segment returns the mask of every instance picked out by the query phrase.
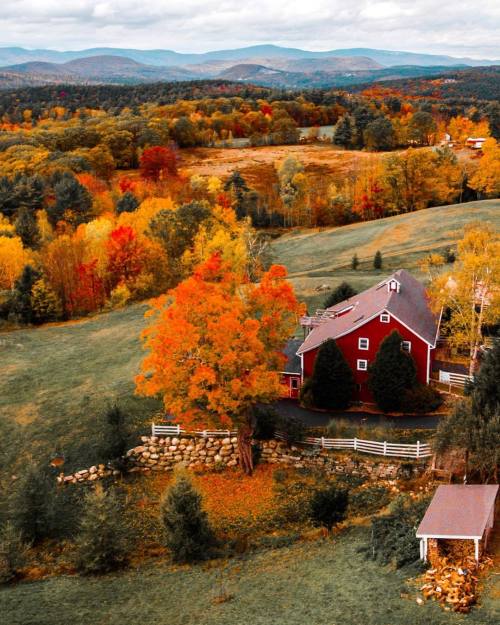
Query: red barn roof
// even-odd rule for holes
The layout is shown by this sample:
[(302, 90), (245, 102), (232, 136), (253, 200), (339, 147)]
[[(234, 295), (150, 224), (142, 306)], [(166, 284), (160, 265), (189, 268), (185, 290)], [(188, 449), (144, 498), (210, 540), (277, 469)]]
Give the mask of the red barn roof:
[[(439, 323), (439, 318), (430, 310), (424, 286), (410, 274), (406, 271), (401, 269), (376, 285), (328, 309), (318, 324), (309, 334), (298, 350), (299, 355), (317, 347), (330, 338), (336, 339), (353, 331), (381, 313), (387, 312), (433, 348), (436, 342)], [(390, 288), (392, 282), (394, 289)]]
[(465, 539), (482, 538), (494, 507), (499, 485), (440, 485), (437, 490), (416, 533), (416, 537), (439, 538), (461, 538)]

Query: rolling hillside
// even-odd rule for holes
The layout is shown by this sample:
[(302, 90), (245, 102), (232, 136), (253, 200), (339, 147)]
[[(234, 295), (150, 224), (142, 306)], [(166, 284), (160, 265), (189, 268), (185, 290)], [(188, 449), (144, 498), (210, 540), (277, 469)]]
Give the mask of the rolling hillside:
[[(315, 290), (323, 284), (333, 288), (345, 279), (359, 290), (369, 287), (383, 276), (399, 268), (406, 268), (420, 277), (418, 269), (419, 260), (431, 251), (439, 251), (453, 245), (460, 237), (465, 224), (473, 220), (490, 221), (500, 227), (500, 200), (488, 200), (433, 208), (403, 215), (331, 229), (299, 232), (283, 236), (272, 244), (273, 259), (287, 266), (291, 280), (300, 296), (305, 299), (310, 308), (319, 307), (326, 296)], [(384, 264), (382, 271), (375, 271), (372, 267), (373, 256), (378, 249), (382, 252)], [(362, 263), (357, 271), (351, 270), (350, 263), (355, 252)]]
[[(159, 402), (134, 396), (133, 380), (143, 356), (138, 336), (145, 325), (143, 316), (146, 306), (139, 304), (80, 321), (9, 332), (0, 334), (0, 357), (2, 373), (0, 377), (0, 470), (28, 451), (35, 455), (58, 451), (66, 456), (66, 471), (98, 462), (103, 418), (106, 408), (115, 402), (126, 411), (132, 440), (136, 434), (148, 428), (153, 414), (161, 408)], [(346, 279), (359, 289), (369, 286), (394, 269), (402, 267), (417, 273), (417, 261), (430, 251), (437, 251), (455, 243), (461, 236), (464, 224), (475, 219), (488, 220), (500, 226), (500, 199), (424, 210), (415, 213), (318, 232), (307, 231), (286, 235), (274, 242), (272, 248), (275, 261), (286, 264), (299, 296), (307, 301), (310, 308), (320, 305), (325, 295), (314, 291), (319, 284), (333, 286)], [(375, 272), (370, 265), (376, 249), (382, 250), (385, 265), (382, 272)], [(362, 263), (357, 272), (350, 271), (350, 259), (356, 251)]]

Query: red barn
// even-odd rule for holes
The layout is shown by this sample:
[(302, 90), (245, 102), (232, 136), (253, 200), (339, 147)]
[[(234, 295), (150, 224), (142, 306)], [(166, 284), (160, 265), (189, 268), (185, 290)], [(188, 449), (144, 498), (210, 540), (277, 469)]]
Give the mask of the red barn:
[(422, 284), (405, 270), (400, 270), (375, 286), (312, 317), (304, 318), (302, 324), (310, 330), (297, 352), (301, 359), (302, 379), (312, 375), (315, 358), (321, 344), (328, 339), (335, 339), (344, 356), (352, 369), (357, 387), (357, 395), (354, 399), (370, 402), (374, 399), (367, 385), (369, 364), (374, 360), (382, 340), (396, 329), (403, 338), (401, 348), (410, 352), (415, 362), (419, 381), (424, 384), (428, 384), (432, 367), (433, 353), (437, 341), (439, 326), (439, 318), (430, 310), (425, 290)]

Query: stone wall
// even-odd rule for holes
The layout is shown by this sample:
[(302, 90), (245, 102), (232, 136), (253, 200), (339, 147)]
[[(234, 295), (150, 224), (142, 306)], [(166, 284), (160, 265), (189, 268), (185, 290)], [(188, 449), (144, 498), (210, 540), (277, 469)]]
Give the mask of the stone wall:
[[(144, 436), (141, 439), (142, 444), (129, 450), (125, 457), (128, 472), (171, 471), (178, 463), (190, 468), (200, 467), (213, 468), (233, 467), (238, 464), (237, 438), (199, 437), (166, 437)], [(304, 449), (294, 446), (289, 447), (284, 441), (271, 440), (254, 443), (260, 453), (260, 462), (272, 463), (295, 468), (314, 467), (322, 468), (326, 473), (363, 475), (380, 479), (395, 479), (401, 475), (403, 464), (409, 465), (407, 460), (375, 460), (368, 456), (366, 458), (336, 451), (313, 449)], [(74, 483), (95, 480), (120, 473), (110, 465), (100, 464), (69, 475), (61, 474), (58, 479), (62, 483)], [(417, 464), (412, 464), (412, 471), (419, 475), (426, 467), (425, 461), (421, 461)]]

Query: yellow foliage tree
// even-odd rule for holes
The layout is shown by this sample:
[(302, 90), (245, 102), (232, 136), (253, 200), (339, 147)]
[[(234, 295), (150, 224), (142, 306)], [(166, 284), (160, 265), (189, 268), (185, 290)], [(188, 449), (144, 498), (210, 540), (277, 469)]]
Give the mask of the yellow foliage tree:
[(471, 223), (465, 229), (464, 237), (458, 244), (458, 258), (451, 270), (433, 275), (429, 293), (433, 307), (437, 312), (445, 307), (450, 309), (450, 318), (443, 323), (442, 329), (445, 333), (451, 346), (467, 350), (469, 357), (471, 375), (474, 370), (479, 347), (482, 342), (482, 331), (485, 324), (497, 322), (500, 314), (500, 237), (491, 225), (482, 223)]
[(30, 262), (31, 258), (30, 254), (23, 246), (21, 239), (16, 236), (0, 236), (0, 289), (12, 289), (23, 270), (24, 266)]
[(500, 147), (494, 138), (488, 138), (483, 145), (483, 155), (481, 158), (477, 169), (471, 177), (469, 186), (485, 197), (498, 197), (500, 194)]

